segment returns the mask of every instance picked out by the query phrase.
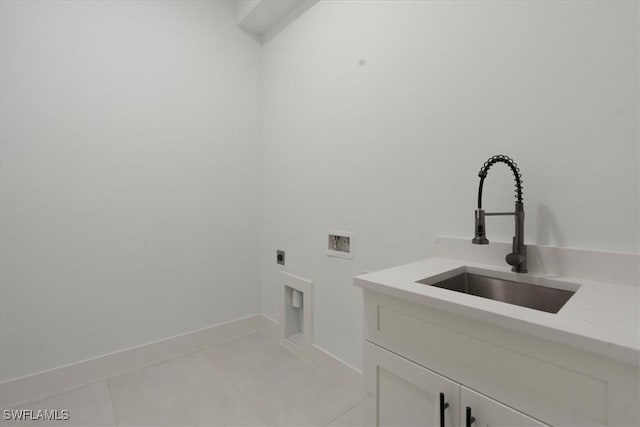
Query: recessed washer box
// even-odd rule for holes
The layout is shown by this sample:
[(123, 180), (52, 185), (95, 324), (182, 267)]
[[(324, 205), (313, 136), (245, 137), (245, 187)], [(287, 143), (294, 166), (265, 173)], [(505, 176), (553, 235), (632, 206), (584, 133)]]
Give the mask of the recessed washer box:
[(327, 255), (337, 257), (352, 259), (353, 257), (353, 250), (352, 233), (344, 231), (329, 230), (327, 244)]

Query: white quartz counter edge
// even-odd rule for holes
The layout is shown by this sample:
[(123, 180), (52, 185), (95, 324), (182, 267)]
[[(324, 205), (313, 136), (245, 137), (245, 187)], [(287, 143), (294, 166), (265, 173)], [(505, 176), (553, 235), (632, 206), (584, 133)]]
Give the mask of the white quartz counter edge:
[(534, 284), (537, 280), (552, 279), (559, 286), (572, 290), (577, 283), (581, 287), (557, 314), (553, 314), (417, 283), (415, 281), (429, 278), (436, 280), (453, 275), (466, 269), (479, 269), (490, 270), (505, 279), (523, 277), (505, 268), (442, 258), (431, 258), (426, 260), (358, 276), (353, 280), (356, 286), (490, 323), (513, 330), (634, 365), (640, 367), (640, 338), (639, 291), (637, 287), (607, 284), (598, 282), (539, 274), (527, 275), (526, 281)]

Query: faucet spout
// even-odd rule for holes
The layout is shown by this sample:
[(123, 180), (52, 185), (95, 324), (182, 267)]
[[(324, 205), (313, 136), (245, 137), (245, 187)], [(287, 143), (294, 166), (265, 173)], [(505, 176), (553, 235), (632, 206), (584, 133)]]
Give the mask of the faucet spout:
[(478, 174), (480, 178), (478, 193), (478, 210), (482, 209), (482, 197), (484, 181), (490, 168), (497, 163), (505, 163), (511, 170), (514, 176), (515, 183), (516, 201), (522, 203), (522, 177), (519, 169), (517, 165), (510, 157), (503, 155), (495, 155), (488, 159), (483, 165)]
[[(526, 245), (524, 243), (524, 210), (522, 198), (522, 181), (519, 169), (514, 161), (509, 157), (502, 155), (497, 155), (490, 158), (485, 162), (478, 175), (480, 179), (478, 194), (478, 208), (475, 212), (475, 236), (472, 240), (472, 244), (490, 244), (486, 236), (485, 216), (498, 216), (513, 215), (515, 219), (515, 234), (512, 240), (512, 252), (506, 256), (506, 262), (512, 266), (512, 271), (520, 273), (527, 273)], [(507, 164), (513, 173), (516, 184), (516, 200), (514, 212), (485, 212), (482, 208), (482, 199), (483, 185), (488, 171), (492, 165), (499, 162)]]

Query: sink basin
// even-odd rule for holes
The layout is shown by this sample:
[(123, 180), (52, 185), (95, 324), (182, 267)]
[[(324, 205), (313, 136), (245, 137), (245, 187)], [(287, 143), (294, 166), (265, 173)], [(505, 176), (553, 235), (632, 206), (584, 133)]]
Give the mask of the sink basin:
[(529, 308), (550, 313), (557, 313), (575, 293), (575, 291), (560, 289), (497, 278), (465, 272), (431, 284), (428, 278), (416, 282), (419, 283), (502, 302)]

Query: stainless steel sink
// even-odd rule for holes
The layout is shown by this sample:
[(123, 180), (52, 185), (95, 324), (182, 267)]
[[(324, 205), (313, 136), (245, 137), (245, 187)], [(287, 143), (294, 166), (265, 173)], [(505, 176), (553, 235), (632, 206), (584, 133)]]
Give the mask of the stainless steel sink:
[(496, 278), (465, 272), (432, 284), (428, 278), (416, 282), (419, 283), (502, 302), (556, 314), (577, 291), (566, 290)]

